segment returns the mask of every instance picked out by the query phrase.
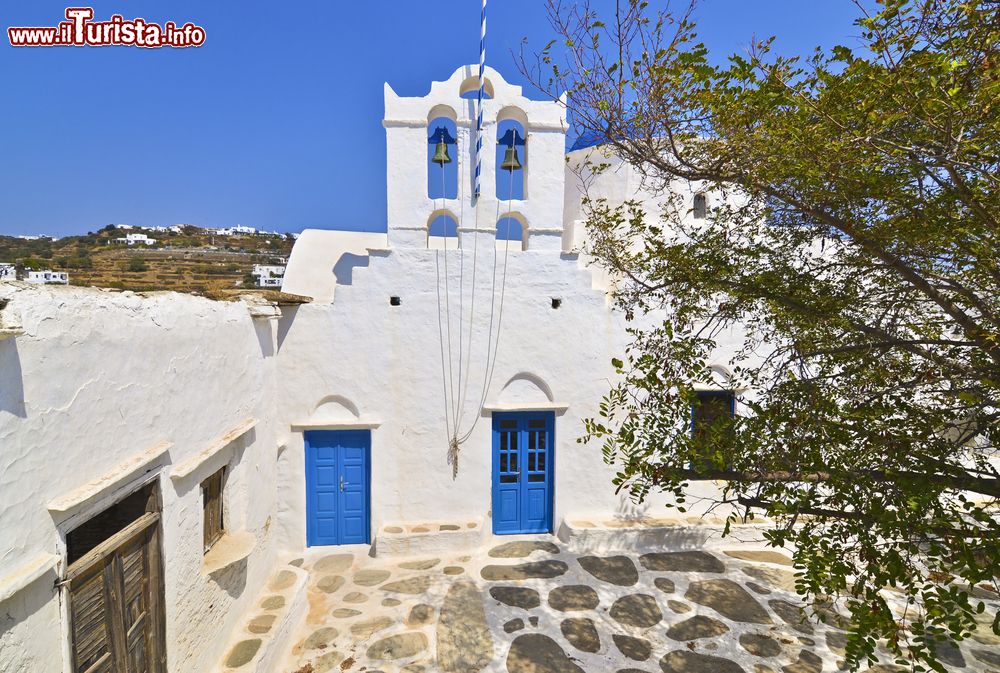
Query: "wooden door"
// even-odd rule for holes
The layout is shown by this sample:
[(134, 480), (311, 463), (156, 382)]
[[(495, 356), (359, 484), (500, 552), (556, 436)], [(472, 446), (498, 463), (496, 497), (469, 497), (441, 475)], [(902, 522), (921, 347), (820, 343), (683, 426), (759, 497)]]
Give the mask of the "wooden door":
[(160, 560), (159, 513), (148, 512), (74, 562), (68, 570), (73, 667), (74, 673), (165, 673), (165, 650), (163, 642), (162, 581)]

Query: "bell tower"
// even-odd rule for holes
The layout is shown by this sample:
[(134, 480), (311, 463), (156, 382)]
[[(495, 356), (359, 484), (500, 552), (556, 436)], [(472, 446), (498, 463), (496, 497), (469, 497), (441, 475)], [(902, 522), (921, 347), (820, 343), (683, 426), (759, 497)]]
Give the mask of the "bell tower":
[[(390, 246), (411, 248), (471, 246), (479, 236), (478, 246), (495, 245), (498, 221), (521, 223), (520, 248), (531, 250), (562, 250), (565, 167), (566, 108), (558, 102), (529, 100), (522, 93), (522, 87), (508, 84), (494, 68), (485, 68), (482, 147), (479, 198), (474, 196), (476, 161), (476, 94), (479, 88), (478, 65), (464, 65), (446, 80), (433, 82), (426, 97), (400, 97), (386, 82), (384, 91), (387, 164), (388, 239)], [(455, 236), (443, 246), (434, 242), (435, 236)]]

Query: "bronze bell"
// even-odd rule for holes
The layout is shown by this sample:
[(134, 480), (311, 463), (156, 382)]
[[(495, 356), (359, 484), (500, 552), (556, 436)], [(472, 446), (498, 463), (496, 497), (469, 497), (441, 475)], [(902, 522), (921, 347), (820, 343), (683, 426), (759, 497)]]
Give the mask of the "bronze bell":
[(436, 143), (435, 153), (432, 159), (432, 162), (442, 165), (453, 162), (448, 153), (447, 145), (443, 139)]
[(515, 146), (507, 146), (505, 150), (505, 155), (500, 167), (501, 170), (512, 171), (522, 169)]

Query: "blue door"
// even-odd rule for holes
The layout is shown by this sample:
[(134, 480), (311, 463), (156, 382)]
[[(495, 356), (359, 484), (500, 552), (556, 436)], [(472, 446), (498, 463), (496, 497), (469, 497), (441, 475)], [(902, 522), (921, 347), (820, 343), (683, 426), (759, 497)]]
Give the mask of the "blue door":
[(499, 534), (552, 532), (553, 454), (554, 412), (549, 412), (493, 413), (493, 533)]
[(369, 487), (370, 430), (347, 430), (343, 431), (310, 431), (305, 433), (307, 545), (312, 546), (370, 543), (369, 512), (370, 508)]

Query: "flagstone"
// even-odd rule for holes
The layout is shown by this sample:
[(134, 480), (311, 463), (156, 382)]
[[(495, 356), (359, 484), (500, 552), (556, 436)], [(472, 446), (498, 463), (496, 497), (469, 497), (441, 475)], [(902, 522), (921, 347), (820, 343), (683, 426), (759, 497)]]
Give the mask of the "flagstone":
[(328, 576), (321, 577), (317, 583), (317, 588), (324, 593), (333, 593), (342, 587), (346, 581), (344, 577), (340, 575), (326, 575)]
[(565, 574), (569, 568), (565, 562), (558, 560), (544, 560), (511, 566), (503, 565), (488, 565), (481, 569), (481, 576), (485, 579), (491, 581), (512, 581), (536, 578), (543, 579), (551, 579)]
[(437, 627), (437, 665), (445, 673), (464, 673), (481, 670), (492, 660), (493, 640), (486, 618), (482, 593), (473, 582), (467, 579), (462, 579), (455, 582), (448, 591), (441, 607)]
[(314, 566), (315, 571), (321, 573), (340, 573), (350, 568), (354, 560), (353, 555), (347, 554), (336, 554), (323, 557)]
[(257, 616), (251, 619), (247, 626), (247, 630), (255, 634), (263, 634), (270, 631), (274, 623), (276, 616), (272, 614), (266, 614)]
[(545, 635), (537, 633), (522, 634), (514, 639), (507, 656), (506, 667), (509, 673), (586, 673), (583, 669), (570, 659), (556, 641)]
[(620, 586), (632, 586), (638, 582), (638, 572), (632, 560), (626, 556), (619, 555), (610, 557), (584, 556), (578, 558), (578, 562), (589, 574), (602, 581)]
[(381, 586), (381, 590), (399, 593), (415, 595), (425, 593), (429, 589), (431, 578), (428, 576), (418, 576), (388, 583)]
[(406, 626), (418, 626), (431, 623), (435, 612), (431, 605), (421, 603), (413, 606), (405, 620)]
[(657, 577), (654, 581), (654, 586), (661, 591), (665, 593), (672, 593), (676, 590), (675, 583), (671, 580), (664, 577)]
[(325, 653), (313, 661), (313, 673), (325, 673), (332, 670), (340, 664), (344, 659), (344, 655), (335, 651)]
[(560, 623), (560, 630), (567, 641), (577, 649), (584, 652), (595, 653), (600, 649), (601, 640), (593, 621), (587, 618), (567, 618)]
[(353, 581), (356, 585), (365, 586), (374, 586), (383, 582), (392, 575), (389, 571), (381, 569), (365, 569), (354, 574)]
[(303, 643), (303, 648), (308, 650), (317, 649), (322, 649), (328, 646), (339, 634), (338, 630), (332, 627), (323, 627), (310, 634)]
[(523, 620), (519, 618), (515, 618), (508, 621), (504, 623), (503, 628), (506, 633), (512, 633), (523, 629), (525, 625)]
[(230, 668), (237, 668), (245, 665), (251, 661), (259, 649), (262, 643), (261, 639), (256, 638), (241, 641), (234, 645), (226, 659), (225, 665)]
[(808, 623), (808, 619), (803, 609), (799, 606), (783, 600), (770, 600), (769, 605), (774, 612), (785, 622), (801, 633), (808, 634), (813, 634), (815, 629)]
[(635, 637), (622, 634), (613, 634), (612, 639), (619, 651), (627, 658), (637, 661), (645, 661), (650, 657), (652, 650), (652, 646), (650, 642), (642, 638)]
[(794, 663), (782, 667), (782, 673), (821, 673), (823, 668), (823, 663), (821, 658), (815, 654), (806, 650), (799, 652), (799, 657)]
[(774, 639), (766, 635), (750, 633), (743, 633), (739, 639), (740, 645), (747, 651), (755, 656), (764, 657), (770, 657), (778, 655), (782, 649), (781, 645)]
[(437, 558), (436, 558), (404, 562), (399, 564), (399, 568), (414, 570), (427, 570), (432, 568), (442, 562)]
[(732, 620), (746, 623), (769, 624), (773, 622), (766, 611), (742, 586), (728, 579), (710, 579), (691, 583), (684, 597), (699, 604), (712, 608), (724, 616)]
[(667, 637), (680, 641), (687, 641), (705, 638), (717, 637), (729, 631), (729, 627), (720, 621), (704, 615), (697, 615), (673, 625), (666, 632)]
[(265, 610), (274, 610), (282, 608), (285, 604), (285, 598), (280, 595), (274, 595), (265, 598), (260, 604), (260, 607)]
[(695, 572), (712, 573), (721, 573), (725, 571), (725, 565), (721, 560), (709, 553), (700, 551), (682, 551), (680, 552), (659, 552), (643, 554), (639, 558), (640, 564), (648, 570), (657, 571)]
[(296, 575), (294, 572), (287, 570), (282, 570), (275, 575), (268, 586), (269, 589), (273, 591), (278, 591), (289, 588), (295, 583)]
[(597, 607), (600, 601), (598, 594), (592, 587), (585, 585), (570, 585), (557, 587), (548, 594), (548, 605), (554, 609), (563, 612), (585, 610), (591, 610)]
[(676, 650), (665, 655), (659, 662), (663, 673), (746, 673), (742, 666), (728, 659), (716, 656), (702, 654), (686, 650)]
[(991, 665), (1000, 667), (1000, 651), (995, 650), (991, 651), (976, 648), (971, 650), (971, 653), (974, 658), (984, 663)]
[(355, 623), (350, 626), (350, 631), (355, 637), (365, 639), (369, 638), (375, 633), (390, 627), (394, 624), (394, 620), (388, 617), (380, 616), (360, 621)]
[(662, 620), (662, 613), (654, 598), (645, 594), (633, 594), (619, 598), (612, 604), (609, 614), (611, 618), (625, 625), (643, 628), (654, 626)]
[(528, 610), (532, 609), (540, 605), (540, 597), (538, 593), (535, 589), (524, 587), (502, 586), (495, 586), (490, 588), (490, 595), (496, 600), (507, 605)]
[(369, 659), (384, 660), (395, 660), (408, 658), (414, 656), (427, 649), (428, 645), (427, 637), (423, 633), (417, 632), (407, 632), (380, 639), (367, 648), (366, 654)]
[(775, 551), (767, 550), (725, 550), (724, 554), (733, 558), (748, 561), (762, 562), (778, 564), (788, 566), (793, 566), (793, 561), (789, 556)]
[(829, 649), (834, 652), (841, 655), (846, 653), (847, 636), (845, 634), (833, 631), (826, 632), (826, 643)]
[(770, 587), (782, 590), (791, 593), (796, 593), (794, 573), (783, 569), (758, 566), (749, 566), (741, 568), (742, 572)]
[(488, 555), (493, 558), (524, 558), (536, 551), (542, 551), (552, 554), (557, 554), (561, 551), (558, 546), (551, 542), (545, 541), (514, 541), (495, 546), (489, 550)]

